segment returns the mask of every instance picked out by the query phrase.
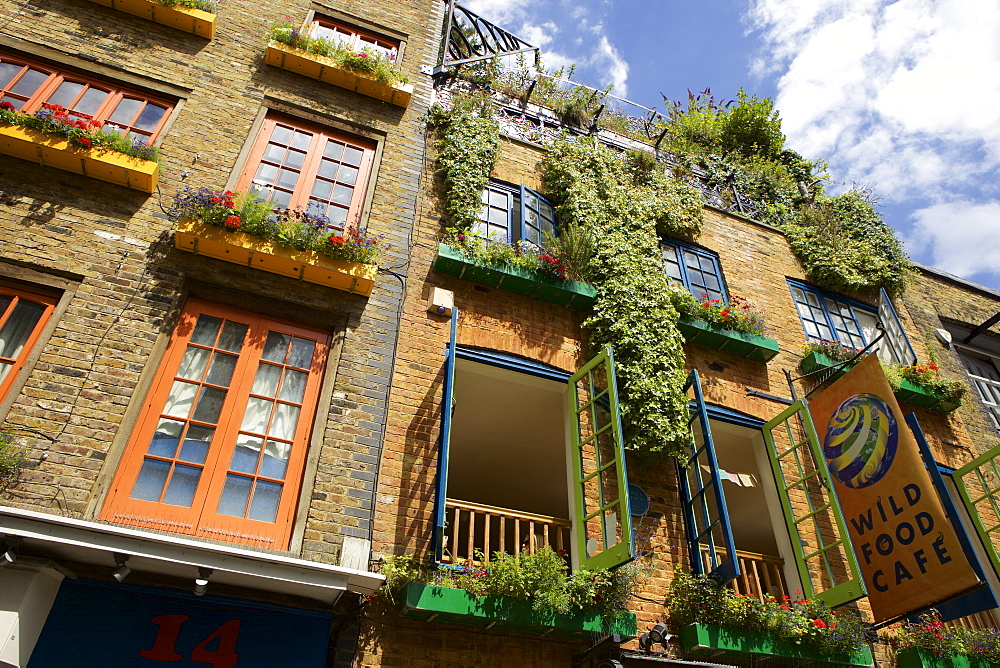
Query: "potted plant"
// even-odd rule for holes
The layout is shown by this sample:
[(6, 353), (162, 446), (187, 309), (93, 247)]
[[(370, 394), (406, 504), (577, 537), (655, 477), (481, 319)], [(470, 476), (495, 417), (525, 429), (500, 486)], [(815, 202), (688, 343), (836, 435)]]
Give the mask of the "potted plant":
[(212, 0), (91, 0), (97, 3), (132, 15), (209, 39), (214, 38), (216, 23), (216, 2)]
[(939, 614), (935, 611), (922, 616), (916, 621), (905, 623), (900, 628), (895, 641), (900, 668), (983, 668), (1000, 664), (1000, 631), (993, 629), (969, 629), (960, 626), (948, 627), (943, 624)]
[(729, 304), (720, 299), (714, 299), (705, 293), (697, 300), (685, 286), (674, 283), (669, 286), (669, 297), (679, 315), (678, 327), (688, 341), (719, 350), (724, 350), (759, 361), (768, 361), (780, 352), (777, 341), (768, 337), (762, 314), (746, 299), (737, 295), (730, 295)]

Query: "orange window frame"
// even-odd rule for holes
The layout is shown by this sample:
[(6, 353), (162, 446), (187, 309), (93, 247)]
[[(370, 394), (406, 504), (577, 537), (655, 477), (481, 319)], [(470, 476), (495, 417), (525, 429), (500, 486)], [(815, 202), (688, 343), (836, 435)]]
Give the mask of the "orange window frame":
[[(110, 522), (142, 527), (279, 550), (288, 548), (321, 386), (331, 341), (330, 333), (190, 297), (186, 303), (128, 445), (101, 513), (101, 519)], [(222, 403), (190, 506), (132, 498), (141, 469), (148, 458), (164, 458), (153, 453), (152, 441), (162, 421), (185, 421), (188, 426), (197, 424), (197, 405), (193, 401), (187, 419), (165, 413), (167, 401), (193, 336), (198, 319), (202, 315), (247, 325), (242, 348), (234, 367), (227, 395)], [(257, 395), (254, 390), (257, 367), (264, 365), (262, 350), (269, 331), (307, 339), (315, 343), (288, 458), (274, 521), (270, 522), (219, 513), (219, 506), (228, 475), (268, 482), (261, 464), (249, 476), (232, 468), (238, 437), (248, 431), (244, 424), (248, 402)], [(181, 465), (188, 468), (183, 452), (189, 432), (177, 443), (172, 466)], [(274, 442), (265, 429), (265, 439)], [(206, 377), (211, 371), (206, 361)], [(169, 483), (163, 483), (164, 495)]]
[(42, 312), (16, 357), (0, 354), (0, 362), (12, 365), (0, 382), (0, 401), (4, 398), (23, 368), (26, 361), (49, 321), (55, 309), (57, 298), (47, 295), (0, 284), (0, 296), (12, 298), (5, 308), (0, 308), (0, 331), (7, 324), (19, 302), (24, 301), (32, 302), (42, 306)]
[[(95, 89), (105, 92), (107, 96), (94, 111), (86, 114), (106, 127), (110, 125), (121, 130), (123, 134), (131, 133), (147, 138), (147, 143), (153, 143), (164, 128), (175, 106), (175, 101), (139, 93), (128, 88), (94, 78), (62, 71), (49, 65), (26, 59), (13, 57), (0, 51), (0, 67), (21, 67), (20, 71), (15, 73), (6, 83), (0, 79), (0, 99), (19, 101), (18, 110), (31, 115), (43, 107), (64, 83), (79, 84), (82, 88), (69, 105), (61, 105), (72, 112), (87, 90)], [(165, 109), (155, 126), (141, 128), (136, 125), (146, 107), (152, 105)], [(139, 101), (139, 107), (128, 123), (110, 120), (122, 104), (128, 101)], [(14, 90), (32, 71), (43, 74), (47, 77), (28, 93)]]
[(398, 52), (401, 41), (342, 21), (319, 15), (315, 15), (310, 26), (310, 35), (316, 37), (317, 29), (325, 28), (346, 35), (342, 40), (349, 48), (361, 50), (367, 44), (373, 44), (383, 49), (388, 53)]
[[(321, 207), (318, 213), (329, 216), (331, 229), (358, 228), (367, 194), (373, 166), (376, 142), (325, 127), (301, 122), (284, 117), (268, 116), (264, 121), (250, 151), (244, 168), (237, 182), (236, 190), (264, 189), (276, 203), (276, 208), (307, 209), (312, 201), (320, 201)], [(331, 197), (336, 199), (337, 176), (331, 178), (324, 170), (324, 166), (329, 164), (323, 152), (332, 144), (342, 144), (361, 153), (349, 203), (341, 201), (332, 202), (329, 197), (317, 197), (315, 193), (321, 182), (331, 185)], [(307, 146), (303, 144), (296, 146), (275, 143), (277, 135), (292, 132), (297, 137), (307, 134), (311, 136)], [(293, 186), (283, 185), (281, 173), (286, 169), (297, 173)], [(271, 158), (270, 151), (273, 146), (285, 147), (286, 158)], [(257, 177), (263, 167), (277, 171), (274, 177)], [(282, 162), (294, 152), (302, 160), (301, 164)], [(288, 196), (286, 202), (276, 198), (277, 191)]]

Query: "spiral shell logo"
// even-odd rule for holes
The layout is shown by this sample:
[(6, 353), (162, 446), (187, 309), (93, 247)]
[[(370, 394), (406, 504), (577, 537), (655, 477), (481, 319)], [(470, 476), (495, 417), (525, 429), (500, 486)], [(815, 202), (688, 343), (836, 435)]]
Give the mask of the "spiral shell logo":
[(896, 419), (889, 405), (879, 396), (872, 394), (858, 394), (850, 397), (841, 404), (831, 417), (823, 443), (824, 453), (830, 472), (848, 488), (859, 489), (873, 484), (882, 478), (890, 467), (896, 453), (899, 433)]

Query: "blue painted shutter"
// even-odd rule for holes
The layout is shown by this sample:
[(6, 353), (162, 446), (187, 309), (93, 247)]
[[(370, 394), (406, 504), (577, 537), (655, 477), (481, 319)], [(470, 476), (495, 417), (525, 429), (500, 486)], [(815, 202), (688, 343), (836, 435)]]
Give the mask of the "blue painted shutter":
[(689, 557), (693, 573), (707, 574), (722, 585), (736, 578), (740, 573), (713, 441), (697, 369), (693, 369), (687, 380), (685, 390), (691, 399), (689, 423), (692, 437), (686, 464), (678, 463), (678, 474), (689, 548)]
[(915, 364), (917, 359), (916, 355), (893, 307), (888, 295), (884, 289), (880, 289), (878, 308), (878, 315), (885, 329), (885, 335), (880, 347), (888, 352), (888, 358), (880, 353), (880, 357), (885, 361), (909, 365)]
[(846, 526), (813, 422), (805, 400), (799, 400), (766, 424), (762, 429), (798, 572), (806, 597), (817, 597), (831, 607), (838, 606), (865, 596), (866, 592)]
[(570, 378), (568, 395), (571, 420), (571, 435), (574, 482), (573, 491), (575, 512), (574, 531), (580, 566), (586, 569), (614, 568), (634, 559), (635, 551), (629, 503), (628, 482), (620, 419), (613, 352), (609, 345)]
[(441, 429), (439, 443), (439, 453), (437, 473), (437, 490), (435, 504), (435, 520), (433, 542), (436, 562), (442, 561), (444, 553), (444, 541), (446, 525), (446, 502), (449, 452), (454, 399), (454, 385), (456, 354), (457, 325), (459, 314), (458, 308), (452, 309), (450, 337), (444, 365), (443, 393), (441, 405)]
[(521, 185), (520, 190), (520, 224), (519, 239), (530, 242), (540, 247), (544, 245), (543, 231), (555, 232), (555, 217), (554, 210), (550, 202), (537, 192)]

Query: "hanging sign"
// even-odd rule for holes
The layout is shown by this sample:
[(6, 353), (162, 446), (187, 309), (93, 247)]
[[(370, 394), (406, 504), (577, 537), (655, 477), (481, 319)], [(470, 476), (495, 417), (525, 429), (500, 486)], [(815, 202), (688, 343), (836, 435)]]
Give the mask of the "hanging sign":
[(876, 355), (870, 355), (808, 404), (821, 440), (825, 456), (865, 583), (876, 623), (895, 619), (966, 591), (980, 583), (967, 559), (922, 461), (915, 440), (906, 423)]

